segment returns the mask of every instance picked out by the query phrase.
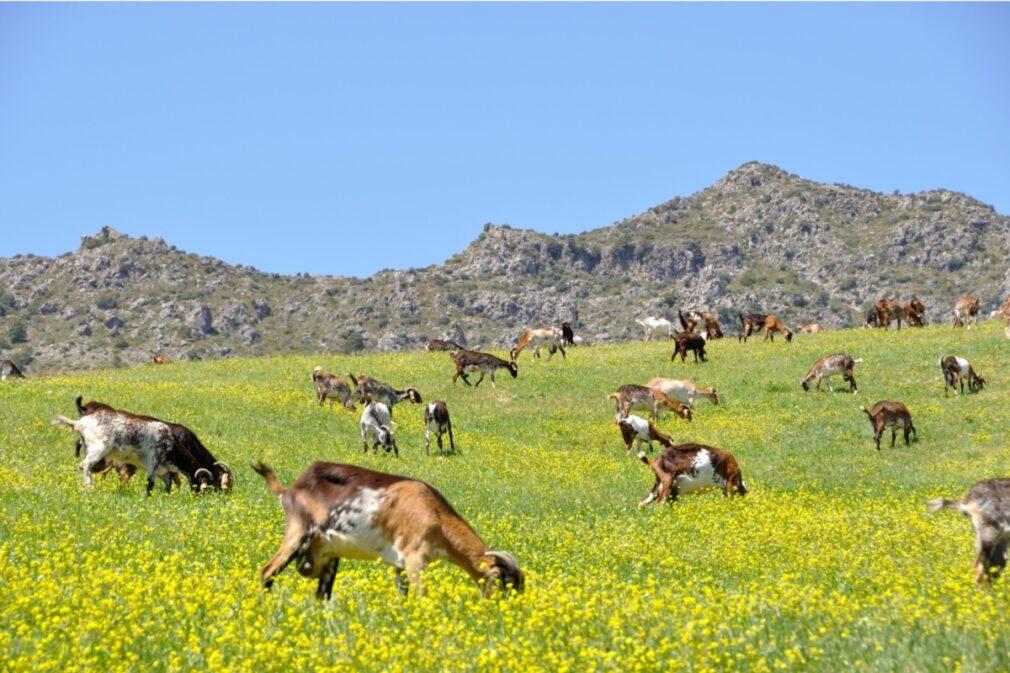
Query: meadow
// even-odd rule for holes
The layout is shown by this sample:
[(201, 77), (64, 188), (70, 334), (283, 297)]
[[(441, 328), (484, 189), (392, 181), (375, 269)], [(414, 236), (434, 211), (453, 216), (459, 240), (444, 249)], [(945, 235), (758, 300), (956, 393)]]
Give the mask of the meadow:
[[(189, 670), (474, 671), (1003, 671), (1010, 670), (1010, 576), (981, 592), (972, 582), (973, 537), (968, 519), (949, 511), (926, 515), (927, 498), (960, 497), (977, 479), (1010, 475), (1010, 385), (1005, 379), (1010, 350), (1002, 325), (991, 321), (968, 333), (941, 326), (896, 331), (850, 330), (739, 344), (734, 337), (709, 344), (707, 364), (670, 362), (670, 341), (571, 348), (567, 359), (535, 362), (522, 353), (517, 380), (500, 373), (497, 387), (452, 385), (453, 364), (446, 353), (352, 356), (332, 355), (179, 363), (5, 382), (0, 389), (0, 665), (11, 671), (184, 671)], [(395, 589), (392, 569), (380, 563), (342, 562), (331, 602), (316, 602), (315, 584), (286, 569), (268, 594), (259, 586), (259, 570), (278, 547), (284, 527), (279, 503), (248, 465), (262, 459), (288, 484), (314, 460), (348, 462), (428, 480), (443, 493), (493, 548), (513, 552), (527, 575), (525, 594), (484, 600), (464, 572), (438, 562), (425, 571), (425, 595), (402, 598)], [(145, 497), (142, 474), (124, 486), (111, 476), (85, 492), (73, 453), (74, 434), (49, 424), (53, 414), (73, 416), (75, 395), (188, 425), (238, 476), (233, 494), (194, 495), (187, 489)], [(715, 492), (683, 497), (671, 506), (636, 507), (653, 484), (652, 471), (625, 452), (607, 395), (623, 383), (642, 383), (655, 376), (686, 378), (720, 390), (721, 405), (700, 401), (692, 424), (670, 416), (658, 424), (676, 439), (717, 445), (736, 455), (751, 494), (730, 500)], [(357, 412), (317, 405), (309, 374), (316, 364), (343, 377), (348, 371), (419, 389), (426, 400), (446, 399), (452, 415), (459, 453), (424, 455), (421, 407), (402, 402), (394, 411), (401, 457), (361, 452)], [(884, 399), (904, 401), (914, 415), (919, 441), (875, 450), (870, 425), (858, 406)], [(865, 361), (854, 369), (861, 392), (803, 392), (798, 382), (816, 358), (842, 350)], [(947, 353), (966, 356), (989, 382), (981, 393), (945, 399), (938, 359)]]

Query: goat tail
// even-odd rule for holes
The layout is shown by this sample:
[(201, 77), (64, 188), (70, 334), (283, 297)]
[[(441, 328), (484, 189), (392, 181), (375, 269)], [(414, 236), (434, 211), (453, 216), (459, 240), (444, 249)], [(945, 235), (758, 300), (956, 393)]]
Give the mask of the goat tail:
[(283, 495), (287, 490), (279, 480), (272, 468), (261, 462), (251, 466), (254, 471), (263, 476), (269, 489), (274, 493), (278, 495)]
[(356, 389), (358, 386), (358, 380), (353, 373), (349, 372), (348, 371), (348, 376), (350, 380), (351, 385), (355, 387)]
[(86, 411), (82, 403), (82, 395), (78, 395), (75, 399), (75, 403), (77, 411), (80, 417), (86, 416)]
[(962, 504), (960, 500), (951, 500), (943, 498), (935, 498), (937, 499), (932, 499), (927, 502), (927, 511), (930, 513), (934, 513), (942, 509), (960, 509), (961, 504)]
[(62, 425), (69, 427), (75, 430), (77, 429), (77, 422), (73, 420), (67, 418), (61, 415), (57, 415), (52, 418), (52, 424), (57, 426)]
[(862, 405), (858, 408), (862, 411), (867, 414), (867, 415), (872, 417), (867, 407), (863, 405)]
[(858, 359), (854, 359), (853, 362), (854, 364), (863, 363), (865, 359), (861, 358), (856, 358)]

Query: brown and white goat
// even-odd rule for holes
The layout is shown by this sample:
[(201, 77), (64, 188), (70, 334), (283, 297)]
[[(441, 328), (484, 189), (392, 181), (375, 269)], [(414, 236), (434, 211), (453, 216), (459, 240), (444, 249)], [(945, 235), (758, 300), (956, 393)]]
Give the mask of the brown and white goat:
[(424, 410), (423, 417), (425, 429), (425, 454), (429, 453), (431, 433), (435, 432), (439, 453), (443, 452), (443, 434), (448, 434), (451, 452), (455, 453), (454, 441), (451, 421), (446, 403), (441, 400), (427, 404)]
[(70, 427), (79, 435), (85, 455), (81, 465), (85, 486), (92, 487), (92, 473), (101, 470), (109, 463), (125, 463), (144, 468), (147, 474), (147, 493), (152, 492), (156, 476), (163, 479), (167, 493), (178, 480), (174, 475), (180, 472), (186, 476), (192, 488), (199, 491), (209, 487), (229, 491), (235, 482), (228, 465), (214, 459), (191, 430), (181, 425), (116, 409), (99, 402), (91, 402), (83, 406), (79, 395), (76, 402), (80, 419), (74, 421), (59, 415), (53, 418), (53, 424)]
[(812, 323), (808, 323), (801, 326), (798, 331), (799, 333), (810, 334), (816, 334), (825, 330), (822, 325), (816, 322)]
[(823, 357), (817, 360), (800, 382), (805, 392), (809, 390), (809, 383), (811, 379), (816, 379), (816, 389), (819, 390), (822, 380), (826, 379), (829, 391), (833, 391), (831, 377), (841, 374), (844, 380), (850, 384), (850, 392), (857, 393), (858, 387), (853, 375), (854, 364), (863, 362), (862, 359), (854, 359), (847, 354), (842, 353)]
[(626, 446), (626, 454), (630, 455), (634, 443), (638, 450), (642, 443), (646, 443), (650, 452), (653, 450), (652, 441), (657, 441), (664, 446), (669, 447), (673, 445), (670, 436), (660, 432), (653, 422), (636, 415), (629, 415), (615, 421), (619, 427)]
[(692, 332), (699, 324), (703, 326), (706, 339), (710, 340), (723, 338), (723, 334), (721, 328), (715, 315), (708, 311), (702, 311), (688, 310), (686, 313), (682, 310), (678, 310), (678, 316), (684, 331)]
[(671, 399), (658, 389), (635, 384), (621, 385), (615, 392), (610, 394), (607, 398), (615, 400), (617, 413), (620, 418), (626, 418), (633, 409), (641, 409), (649, 411), (650, 418), (654, 420), (661, 416), (666, 411), (671, 411), (676, 415), (688, 421), (692, 421), (692, 413), (690, 408)]
[(686, 353), (691, 350), (694, 354), (694, 362), (705, 362), (706, 358), (705, 347), (706, 341), (704, 336), (693, 332), (678, 332), (673, 337), (676, 344), (676, 349), (671, 356), (671, 361), (675, 361), (675, 357), (679, 354), (682, 359), (682, 363), (686, 363)]
[(324, 371), (318, 366), (313, 369), (311, 379), (316, 389), (317, 401), (321, 407), (328, 398), (332, 409), (334, 400), (339, 400), (344, 408), (352, 410), (356, 407), (352, 389), (348, 382), (329, 372)]
[(741, 332), (738, 336), (738, 341), (746, 342), (750, 335), (762, 329), (769, 314), (751, 313), (747, 314), (737, 313), (741, 323)]
[(23, 379), (26, 378), (24, 375), (14, 362), (8, 359), (0, 360), (0, 381), (6, 380), (9, 378), (19, 378)]
[(548, 361), (558, 349), (561, 353), (564, 360), (566, 357), (563, 345), (563, 332), (560, 328), (550, 327), (526, 330), (510, 352), (510, 360), (516, 360), (520, 352), (528, 346), (533, 347), (533, 359), (540, 359), (540, 350), (541, 346), (547, 346), (549, 351)]
[(897, 429), (900, 427), (903, 431), (905, 442), (908, 446), (910, 433), (914, 433), (917, 441), (917, 433), (914, 427), (910, 413), (904, 403), (888, 401), (879, 401), (868, 410), (864, 405), (859, 408), (867, 415), (874, 430), (874, 437), (877, 450), (880, 451), (880, 440), (885, 428), (890, 428), (892, 433), (891, 447), (894, 447)]
[(699, 386), (688, 380), (679, 380), (657, 377), (649, 381), (645, 386), (660, 390), (670, 398), (684, 404), (693, 409), (698, 398), (706, 398), (714, 405), (719, 405), (719, 397), (716, 388), (706, 388)]
[(652, 469), (656, 478), (653, 488), (638, 506), (642, 507), (654, 501), (663, 504), (669, 497), (673, 503), (681, 493), (685, 495), (711, 488), (721, 488), (727, 497), (737, 493), (742, 496), (748, 493), (738, 463), (732, 454), (719, 448), (694, 443), (672, 446), (664, 451), (651, 462), (643, 452), (638, 453), (638, 458)]
[(959, 395), (958, 387), (960, 387), (960, 394), (964, 392), (965, 381), (967, 381), (969, 393), (978, 392), (985, 384), (986, 380), (977, 374), (968, 360), (957, 356), (948, 356), (940, 358), (940, 364), (945, 383), (944, 391), (947, 398), (949, 388), (954, 389), (955, 396)]
[(261, 463), (252, 468), (265, 478), (268, 488), (279, 497), (285, 518), (285, 533), (279, 550), (261, 571), (261, 585), (269, 589), (280, 572), (293, 560), (301, 576), (318, 579), (317, 599), (330, 599), (339, 562), (342, 558), (365, 560), (381, 559), (396, 570), (396, 586), (404, 594), (407, 590), (403, 572), (416, 593), (422, 593), (421, 571), (434, 560), (446, 560), (464, 569), (488, 596), (495, 587), (523, 592), (526, 578), (512, 554), (491, 550), (441, 493), (425, 482), (401, 476), (372, 471), (352, 465), (315, 462), (288, 489), (283, 486), (272, 469)]
[(423, 401), (419, 391), (412, 387), (408, 387), (404, 390), (397, 390), (388, 384), (364, 375), (356, 377), (353, 373), (348, 372), (348, 376), (355, 389), (355, 397), (364, 404), (366, 397), (384, 403), (391, 412), (395, 404), (406, 399), (415, 405)]
[(935, 512), (945, 508), (957, 510), (970, 519), (975, 532), (976, 554), (973, 570), (977, 585), (981, 588), (990, 587), (993, 580), (997, 579), (1007, 564), (1007, 549), (1010, 542), (1010, 478), (982, 480), (973, 485), (962, 500), (950, 500), (942, 498), (930, 500), (927, 507), (930, 512)]
[(979, 310), (979, 300), (977, 296), (971, 295), (966, 295), (958, 299), (955, 303), (953, 311), (954, 315), (953, 324), (955, 328), (965, 326), (967, 330), (971, 329), (972, 325), (976, 324)]
[(481, 376), (474, 385), (477, 388), (487, 373), (494, 388), (495, 386), (495, 371), (499, 368), (506, 368), (513, 378), (517, 378), (518, 368), (517, 363), (513, 361), (506, 361), (491, 354), (476, 351), (462, 350), (451, 353), (451, 357), (456, 365), (456, 370), (451, 380), (454, 385), (458, 377), (462, 377), (467, 386), (471, 385), (467, 375), (479, 371)]

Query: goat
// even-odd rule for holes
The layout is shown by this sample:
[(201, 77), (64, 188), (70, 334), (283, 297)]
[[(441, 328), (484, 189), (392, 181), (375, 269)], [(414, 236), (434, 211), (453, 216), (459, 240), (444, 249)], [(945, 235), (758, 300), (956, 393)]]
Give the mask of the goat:
[(806, 334), (816, 334), (825, 330), (818, 322), (814, 322), (805, 324), (799, 328), (798, 332)]
[(928, 501), (928, 511), (935, 512), (945, 508), (957, 510), (970, 519), (974, 529), (977, 555), (973, 567), (974, 577), (979, 588), (988, 588), (1007, 565), (1007, 545), (1010, 540), (1010, 478), (982, 480), (973, 485), (962, 500), (952, 500), (939, 498)]
[(562, 337), (562, 344), (568, 346), (577, 346), (572, 327), (570, 322), (566, 321), (561, 323)]
[(715, 388), (705, 388), (698, 386), (689, 380), (679, 380), (657, 377), (650, 380), (645, 386), (658, 389), (670, 398), (682, 403), (693, 409), (697, 398), (702, 397), (706, 398), (714, 405), (719, 405), (718, 393)]
[(917, 432), (914, 427), (910, 413), (905, 405), (899, 402), (881, 401), (875, 404), (868, 410), (864, 405), (859, 408), (867, 415), (874, 430), (874, 437), (877, 450), (880, 451), (880, 439), (885, 428), (890, 428), (892, 432), (892, 438), (891, 447), (894, 448), (897, 428), (902, 428), (906, 445), (909, 445), (909, 433), (914, 433), (917, 442)]
[(382, 446), (387, 452), (392, 451), (398, 458), (398, 449), (395, 441), (394, 430), (396, 425), (391, 419), (389, 408), (384, 403), (372, 400), (366, 395), (364, 408), (360, 420), (360, 434), (363, 447), (363, 451), (367, 452), (369, 444), (369, 438), (371, 438), (373, 451), (377, 451), (378, 447)]
[(422, 403), (422, 398), (420, 394), (415, 388), (409, 387), (404, 390), (396, 390), (390, 385), (364, 375), (356, 377), (353, 373), (348, 372), (348, 376), (355, 389), (355, 394), (358, 400), (364, 403), (366, 397), (370, 397), (385, 404), (391, 411), (394, 405), (400, 401), (407, 400), (414, 404)]
[(167, 356), (163, 354), (155, 352), (152, 352), (152, 363), (161, 365), (162, 364), (171, 364), (171, 359)]
[(945, 385), (944, 390), (946, 398), (948, 394), (948, 388), (954, 389), (955, 396), (959, 395), (958, 388), (960, 383), (960, 393), (964, 392), (965, 381), (967, 380), (969, 393), (981, 390), (987, 381), (976, 373), (967, 359), (956, 356), (947, 356), (941, 358), (939, 362), (944, 377)]
[(652, 337), (654, 330), (665, 329), (668, 336), (673, 337), (673, 324), (668, 320), (664, 318), (657, 318), (649, 316), (643, 320), (636, 319), (635, 322), (645, 328), (645, 341), (650, 341)]
[(513, 361), (509, 362), (488, 353), (467, 350), (454, 352), (450, 354), (456, 366), (456, 370), (452, 378), (452, 383), (455, 384), (458, 377), (462, 377), (467, 386), (471, 385), (467, 375), (479, 370), (481, 374), (474, 387), (479, 387), (480, 382), (484, 379), (485, 373), (489, 375), (492, 386), (495, 387), (495, 371), (499, 368), (506, 368), (513, 378), (517, 378), (518, 370), (517, 363)]
[(661, 391), (655, 388), (633, 384), (627, 384), (619, 387), (615, 392), (610, 394), (607, 398), (615, 400), (617, 413), (620, 418), (626, 418), (632, 409), (645, 409), (649, 411), (650, 418), (654, 420), (658, 418), (667, 410), (690, 422), (692, 418), (692, 413), (690, 408), (672, 400)]
[[(763, 341), (767, 341), (770, 337), (773, 342), (775, 333), (780, 333), (784, 334), (786, 341), (791, 341), (792, 337), (792, 331), (777, 317), (773, 315), (766, 315), (760, 327), (762, 333), (764, 337)], [(746, 341), (746, 335), (743, 340)]]
[(380, 558), (395, 569), (397, 586), (401, 593), (407, 593), (403, 572), (417, 595), (423, 592), (420, 573), (432, 560), (445, 559), (466, 571), (488, 597), (497, 584), (505, 592), (509, 586), (522, 593), (526, 578), (512, 554), (491, 550), (435, 487), (422, 481), (374, 471), (351, 465), (315, 462), (288, 489), (282, 485), (271, 468), (261, 463), (252, 468), (265, 479), (270, 491), (279, 496), (285, 519), (285, 533), (279, 550), (261, 571), (261, 585), (269, 591), (277, 575), (293, 560), (301, 576), (318, 579), (317, 600), (330, 599), (340, 558), (371, 560)]
[(144, 468), (147, 474), (147, 494), (151, 494), (156, 477), (162, 477), (166, 487), (166, 492), (170, 492), (173, 482), (178, 483), (177, 473), (185, 474), (193, 490), (201, 491), (208, 487), (228, 491), (233, 487), (234, 477), (227, 465), (220, 461), (216, 461), (191, 430), (179, 424), (165, 422), (149, 416), (142, 416), (116, 409), (100, 402), (90, 402), (83, 406), (79, 395), (75, 400), (80, 418), (77, 422), (60, 416), (53, 417), (53, 424), (71, 427), (80, 437), (85, 455), (81, 465), (85, 486), (89, 488), (93, 486), (91, 474), (104, 468), (108, 462), (130, 464)]
[(903, 319), (909, 327), (922, 327), (924, 323), (924, 305), (916, 296), (911, 301), (907, 303), (891, 299), (882, 299), (873, 306), (877, 316), (877, 326), (887, 330), (891, 321), (895, 320), (899, 331)]
[(688, 310), (686, 315), (683, 310), (678, 310), (678, 317), (684, 331), (692, 333), (697, 325), (703, 324), (706, 339), (716, 339), (723, 338), (723, 333), (716, 317), (713, 313), (706, 311), (702, 311)]
[(880, 319), (875, 306), (871, 306), (867, 311), (865, 317), (864, 328), (875, 327), (880, 327)]
[(955, 303), (953, 311), (954, 315), (953, 324), (955, 328), (965, 326), (966, 330), (970, 330), (973, 324), (976, 324), (979, 310), (979, 300), (977, 296), (971, 295), (966, 295), (958, 299)]
[(451, 451), (455, 454), (455, 449), (451, 421), (446, 403), (442, 399), (427, 405), (424, 410), (423, 417), (425, 428), (425, 454), (429, 453), (431, 432), (435, 432), (439, 454), (443, 449), (443, 434), (448, 433)]
[(334, 399), (340, 400), (344, 408), (352, 410), (356, 407), (351, 386), (344, 380), (328, 372), (322, 370), (318, 365), (313, 370), (311, 378), (316, 390), (317, 400), (321, 407), (328, 398), (332, 409)]
[(751, 313), (747, 314), (737, 313), (742, 325), (741, 332), (738, 336), (738, 341), (746, 342), (748, 337), (762, 328), (769, 314)]
[(1003, 305), (997, 313), (1004, 318), (1005, 324), (1005, 336), (1010, 339), (1010, 298), (1009, 296)]
[(709, 488), (721, 488), (727, 497), (737, 493), (742, 496), (748, 494), (737, 460), (728, 452), (714, 447), (698, 444), (671, 445), (651, 462), (642, 451), (638, 453), (638, 458), (652, 469), (656, 478), (653, 488), (638, 505), (642, 507), (654, 501), (663, 504), (669, 497), (674, 503), (682, 492), (686, 495)]
[(801, 380), (801, 385), (805, 391), (809, 391), (809, 381), (816, 378), (816, 389), (819, 390), (822, 380), (826, 378), (829, 391), (833, 391), (831, 377), (842, 374), (844, 380), (850, 384), (850, 392), (857, 393), (858, 387), (853, 375), (854, 364), (863, 362), (862, 358), (855, 360), (847, 354), (842, 353), (823, 357), (817, 360)]
[(618, 417), (615, 421), (619, 428), (626, 446), (626, 455), (630, 455), (634, 443), (637, 450), (642, 443), (646, 443), (650, 452), (653, 450), (652, 441), (655, 440), (664, 446), (669, 447), (673, 445), (670, 436), (660, 432), (653, 422), (636, 415), (629, 415), (623, 418)]
[(8, 359), (0, 360), (0, 381), (6, 380), (9, 378), (19, 378), (23, 379), (26, 378), (24, 375), (14, 362)]
[(433, 339), (425, 342), (424, 347), (425, 350), (430, 352), (439, 351), (450, 351), (464, 349), (454, 341), (437, 339)]
[(533, 359), (540, 359), (540, 348), (546, 344), (549, 348), (549, 361), (556, 349), (561, 352), (563, 359), (566, 357), (563, 345), (563, 333), (560, 328), (548, 327), (526, 331), (510, 351), (510, 358), (514, 361), (525, 347), (533, 346)]
[(693, 332), (679, 332), (673, 336), (676, 344), (676, 348), (671, 356), (671, 361), (675, 361), (675, 358), (679, 353), (682, 359), (682, 363), (686, 363), (686, 354), (688, 350), (693, 351), (694, 355), (694, 361), (699, 363), (699, 356), (701, 362), (705, 362), (706, 358), (705, 347), (706, 341), (703, 335), (700, 335)]

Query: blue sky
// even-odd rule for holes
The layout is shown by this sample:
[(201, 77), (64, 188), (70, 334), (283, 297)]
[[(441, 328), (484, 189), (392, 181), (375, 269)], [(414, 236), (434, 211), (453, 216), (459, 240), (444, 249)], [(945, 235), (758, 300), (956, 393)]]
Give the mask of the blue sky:
[(161, 236), (182, 249), (275, 272), (366, 276), (382, 268), (421, 267), (442, 262), (478, 235), (486, 221), (564, 234), (605, 226), (677, 196), (693, 194), (749, 160), (767, 162), (814, 181), (844, 183), (888, 193), (947, 188), (967, 193), (1010, 214), (1010, 4), (29, 4), (0, 4), (0, 257), (29, 253), (54, 256), (77, 248), (80, 236), (108, 225), (133, 235)]

